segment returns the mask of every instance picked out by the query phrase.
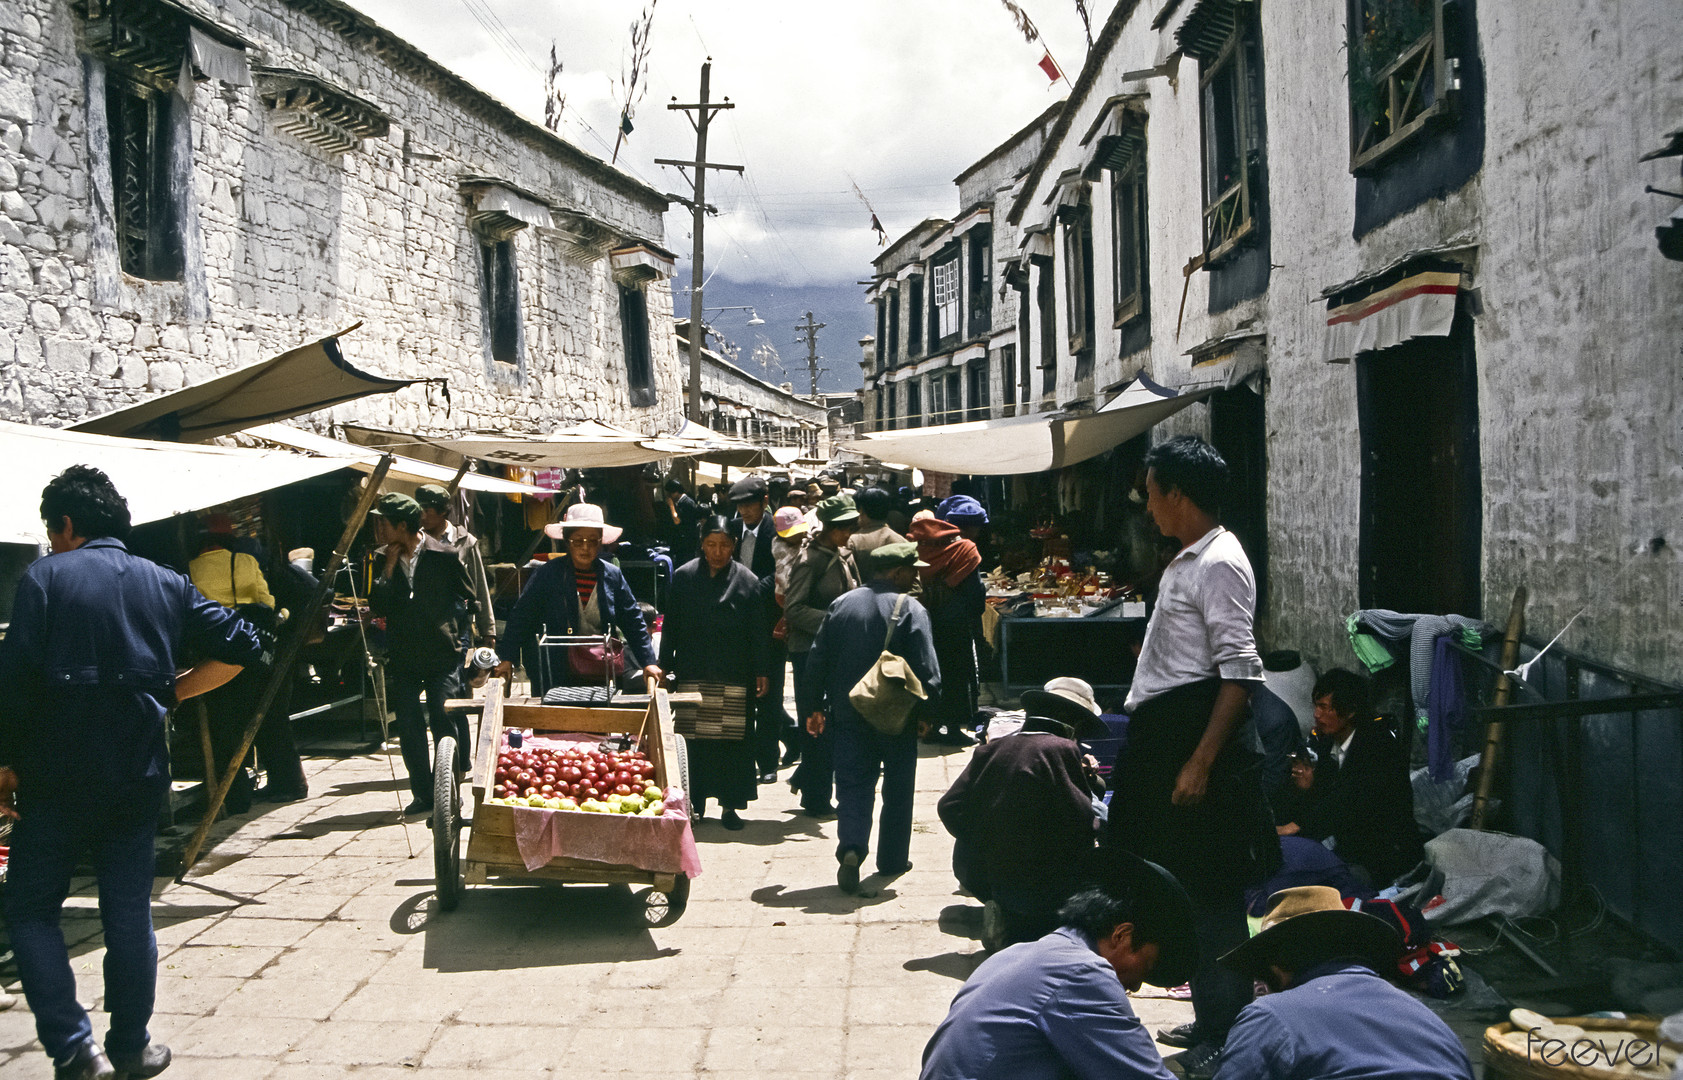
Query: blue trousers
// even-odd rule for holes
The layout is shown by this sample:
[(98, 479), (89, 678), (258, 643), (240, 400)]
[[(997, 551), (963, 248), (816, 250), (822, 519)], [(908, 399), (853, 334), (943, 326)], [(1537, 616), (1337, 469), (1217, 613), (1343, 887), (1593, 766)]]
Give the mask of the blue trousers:
[(833, 752), (838, 821), (838, 860), (848, 850), (858, 851), (862, 861), (868, 849), (879, 776), (882, 781), (882, 814), (878, 832), (877, 869), (884, 873), (899, 873), (908, 865), (913, 816), (917, 746), (915, 724), (898, 736), (884, 736), (844, 706), (832, 709), (826, 732), (833, 728)]
[(105, 1046), (109, 1052), (133, 1053), (144, 1049), (151, 1039), (147, 1027), (154, 1009), (158, 955), (150, 908), (154, 871), (154, 841), (161, 794), (157, 785), (148, 785), (142, 798), (98, 797), (87, 803), (21, 801), (19, 818), (11, 835), (10, 861), (4, 895), (4, 910), (26, 1000), (35, 1017), (39, 1041), (56, 1062), (66, 1061), (93, 1033), (88, 1013), (80, 1003), (60, 920), (74, 870), (83, 855), (90, 857), (97, 876), (99, 909), (103, 928), (105, 1007), (111, 1022)]
[[(429, 675), (394, 665), (387, 668), (389, 693), (395, 718), (401, 753), (409, 779), (412, 797), (430, 805), (433, 798), (433, 764), (428, 742), (429, 727), (434, 741), (452, 735), (457, 741), (457, 768), (462, 771), (471, 767), (468, 726), (465, 714), (449, 717), (444, 708), (450, 682), (456, 672), (451, 668)], [(426, 696), (424, 707), (421, 698), (423, 689)]]
[[(823, 734), (814, 737), (806, 733), (806, 717), (798, 717), (797, 722), (797, 738), (802, 757), (790, 781), (799, 789), (802, 807), (813, 812), (828, 810), (831, 805), (834, 768), (834, 738), (828, 726)], [(788, 654), (795, 682), (797, 702), (804, 700), (806, 652)]]

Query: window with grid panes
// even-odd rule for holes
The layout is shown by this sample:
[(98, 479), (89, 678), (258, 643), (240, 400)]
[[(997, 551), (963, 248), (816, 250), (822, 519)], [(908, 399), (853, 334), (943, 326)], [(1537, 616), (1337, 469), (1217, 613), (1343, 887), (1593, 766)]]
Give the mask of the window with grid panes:
[(1200, 109), (1203, 150), (1204, 252), (1206, 263), (1213, 263), (1255, 235), (1261, 213), (1263, 153), (1261, 122), (1260, 66), (1254, 3), (1229, 0), (1234, 11), (1232, 28), (1212, 54), (1200, 57)]
[(921, 380), (914, 379), (905, 383), (906, 395), (906, 409), (907, 427), (912, 428), (921, 427), (923, 422), (922, 407)]
[(1380, 161), (1434, 123), (1450, 116), (1454, 58), (1447, 56), (1445, 22), (1454, 16), (1442, 0), (1349, 0), (1349, 85), (1352, 130), (1350, 171), (1361, 172)]
[(1123, 168), (1110, 172), (1113, 275), (1113, 326), (1121, 327), (1143, 314), (1147, 298), (1148, 271), (1147, 254), (1147, 192), (1145, 180), (1145, 153), (1142, 142)]
[[(943, 340), (957, 335), (960, 331), (959, 261), (956, 255), (933, 266), (931, 270), (931, 305), (933, 310), (936, 340)], [(935, 347), (935, 342), (931, 342), (931, 350)]]
[(989, 418), (989, 376), (990, 366), (988, 360), (984, 358), (973, 362), (967, 368), (967, 398), (968, 406), (964, 415), (967, 420), (983, 420)]

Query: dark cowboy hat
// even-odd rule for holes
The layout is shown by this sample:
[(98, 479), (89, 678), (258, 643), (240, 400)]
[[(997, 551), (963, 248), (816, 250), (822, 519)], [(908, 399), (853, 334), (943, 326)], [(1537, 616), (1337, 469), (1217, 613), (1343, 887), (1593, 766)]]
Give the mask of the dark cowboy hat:
[(1023, 691), (1020, 701), (1029, 718), (1028, 724), (1039, 730), (1045, 730), (1044, 726), (1033, 724), (1036, 719), (1050, 720), (1067, 729), (1053, 731), (1072, 739), (1108, 737), (1109, 731), (1100, 718), (1101, 711), (1096, 702), (1091, 686), (1083, 680), (1061, 676), (1050, 681), (1042, 688)]
[(1159, 946), (1158, 959), (1143, 981), (1165, 988), (1181, 986), (1190, 979), (1198, 965), (1198, 946), (1195, 933), (1192, 901), (1176, 877), (1164, 868), (1118, 848), (1094, 849), (1089, 858), (1088, 883), (1111, 895), (1118, 896), (1131, 893), (1135, 899), (1136, 916), (1150, 931), (1148, 939)]
[(1221, 957), (1221, 963), (1251, 978), (1261, 978), (1282, 952), (1289, 952), (1300, 965), (1307, 956), (1326, 961), (1346, 956), (1358, 958), (1383, 976), (1392, 972), (1403, 943), (1394, 928), (1374, 915), (1345, 909), (1339, 891), (1327, 886), (1304, 886), (1283, 890), (1272, 895), (1259, 934)]

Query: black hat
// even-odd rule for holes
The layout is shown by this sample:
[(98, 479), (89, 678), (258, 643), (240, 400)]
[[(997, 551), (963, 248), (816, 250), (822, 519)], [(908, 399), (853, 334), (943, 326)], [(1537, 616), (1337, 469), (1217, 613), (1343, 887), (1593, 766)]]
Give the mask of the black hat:
[(751, 475), (734, 483), (729, 490), (729, 502), (734, 503), (759, 501), (765, 498), (768, 492), (768, 485), (766, 480), (758, 475)]
[(1287, 951), (1299, 965), (1307, 959), (1330, 960), (1347, 956), (1359, 958), (1381, 975), (1390, 975), (1403, 945), (1397, 930), (1379, 918), (1364, 912), (1347, 910), (1337, 889), (1326, 886), (1301, 886), (1273, 893), (1259, 933), (1220, 958), (1220, 963), (1251, 978), (1261, 978), (1280, 954)]
[(1029, 717), (1028, 726), (1036, 719), (1050, 720), (1067, 730), (1054, 732), (1070, 738), (1108, 738), (1109, 731), (1100, 718), (1102, 712), (1095, 699), (1092, 687), (1083, 680), (1070, 677), (1060, 677), (1049, 681), (1044, 687), (1022, 692), (1021, 703)]
[(1159, 946), (1158, 958), (1144, 981), (1159, 987), (1176, 987), (1185, 984), (1197, 969), (1199, 949), (1194, 928), (1193, 906), (1189, 895), (1174, 875), (1161, 866), (1118, 848), (1094, 849), (1088, 860), (1090, 884), (1111, 896), (1130, 894), (1135, 898), (1136, 917), (1152, 931), (1148, 940)]

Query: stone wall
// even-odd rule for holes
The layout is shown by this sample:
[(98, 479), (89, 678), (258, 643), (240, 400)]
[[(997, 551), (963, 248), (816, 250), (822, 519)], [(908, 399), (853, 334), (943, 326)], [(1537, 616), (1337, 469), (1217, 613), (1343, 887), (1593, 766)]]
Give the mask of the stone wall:
[[(327, 153), (277, 129), (256, 89), (200, 80), (192, 92), (190, 202), (198, 223), (184, 283), (145, 281), (118, 272), (114, 247), (99, 242), (101, 211), (89, 188), (110, 156), (100, 144), (102, 62), (83, 56), (84, 22), (63, 0), (7, 0), (0, 13), (0, 417), (60, 424), (192, 384), (361, 322), (341, 343), (347, 361), (383, 376), (447, 380), (449, 394), (424, 384), (317, 413), (307, 423), (348, 420), (413, 432), (479, 428), (536, 431), (591, 417), (649, 431), (672, 426), (682, 411), (669, 290), (659, 279), (646, 287), (657, 404), (647, 409), (629, 405), (618, 290), (603, 248), (582, 259), (560, 231), (530, 226), (515, 236), (526, 352), (519, 366), (491, 360), (481, 330), (478, 244), (459, 185), (465, 176), (487, 176), (513, 184), (557, 209), (594, 221), (616, 244), (661, 240), (665, 197), (510, 112), (362, 17), (326, 0), (192, 1), (204, 18), (249, 40), (252, 63), (306, 72), (373, 104), (391, 118), (390, 133), (345, 154)], [(195, 313), (194, 291), (201, 288), (207, 308)]]
[[(702, 352), (701, 384), (708, 428), (747, 439), (762, 446), (805, 446), (802, 456), (826, 459), (830, 456), (830, 428), (826, 406), (753, 376), (709, 349)], [(677, 338), (678, 357), (685, 373), (688, 369), (689, 351), (687, 340)]]

